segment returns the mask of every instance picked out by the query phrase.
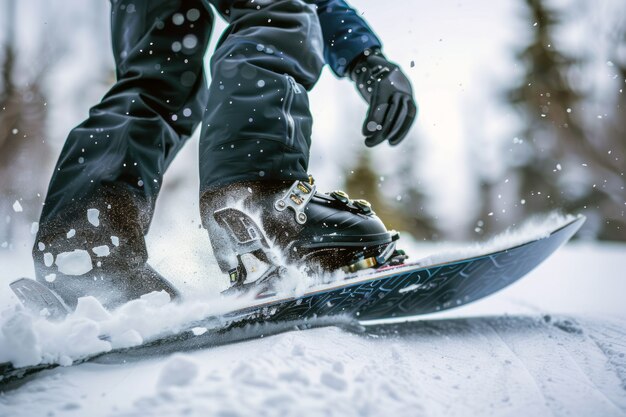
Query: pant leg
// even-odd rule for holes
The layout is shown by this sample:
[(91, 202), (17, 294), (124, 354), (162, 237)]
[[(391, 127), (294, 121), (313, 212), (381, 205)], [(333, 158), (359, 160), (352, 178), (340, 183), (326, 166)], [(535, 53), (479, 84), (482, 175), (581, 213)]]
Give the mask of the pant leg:
[[(116, 67), (117, 81), (100, 103), (91, 109), (88, 119), (71, 131), (64, 146), (51, 179), (33, 252), (38, 279), (44, 282), (43, 276), (57, 273), (58, 254), (76, 249), (86, 250), (92, 258), (93, 268), (86, 276), (96, 275), (108, 268), (145, 263), (147, 255), (143, 236), (147, 231), (165, 170), (200, 121), (207, 98), (206, 83), (202, 64), (213, 23), (212, 12), (199, 0), (172, 0), (146, 1), (112, 0), (111, 19), (112, 43)], [(100, 255), (109, 251), (109, 256), (98, 256), (92, 249), (101, 246)]]
[(214, 4), (229, 21), (229, 26), (220, 40), (211, 60), (212, 79), (202, 127), (200, 146), (200, 179), (201, 193), (235, 182), (254, 180), (285, 180), (306, 179), (308, 165), (312, 123), (307, 92), (318, 80), (324, 63), (321, 30), (314, 5), (301, 0), (245, 0), (228, 2), (215, 0)]

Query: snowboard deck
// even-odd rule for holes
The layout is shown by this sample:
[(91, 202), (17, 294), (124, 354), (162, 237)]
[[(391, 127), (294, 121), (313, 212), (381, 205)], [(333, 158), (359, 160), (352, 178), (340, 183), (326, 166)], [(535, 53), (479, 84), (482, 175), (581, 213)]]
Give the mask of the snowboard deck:
[[(290, 330), (333, 325), (348, 326), (374, 320), (411, 317), (450, 309), (481, 299), (517, 281), (537, 266), (572, 237), (585, 221), (584, 216), (579, 216), (544, 237), (490, 253), (458, 260), (423, 266), (418, 261), (349, 275), (341, 280), (311, 288), (301, 296), (284, 298), (274, 297), (258, 300), (253, 305), (218, 316), (213, 316), (191, 323), (180, 332), (165, 334), (134, 347), (114, 350), (78, 359), (75, 364), (93, 360), (100, 362), (122, 362), (144, 356), (204, 348)], [(57, 364), (43, 364), (15, 369), (10, 363), (0, 364), (0, 384), (52, 367)], [(198, 334), (197, 328), (206, 328), (205, 333)]]

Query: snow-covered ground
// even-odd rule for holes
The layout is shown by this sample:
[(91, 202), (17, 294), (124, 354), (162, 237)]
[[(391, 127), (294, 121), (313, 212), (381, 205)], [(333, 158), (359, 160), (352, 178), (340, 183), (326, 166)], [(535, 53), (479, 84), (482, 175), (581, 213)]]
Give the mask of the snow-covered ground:
[[(569, 243), (526, 278), (491, 297), (467, 306), (410, 322), (372, 323), (360, 329), (332, 327), (297, 331), (187, 353), (144, 358), (130, 363), (91, 363), (45, 371), (0, 394), (0, 416), (208, 416), (291, 415), (310, 416), (390, 415), (427, 416), (469, 415), (524, 416), (619, 416), (626, 415), (626, 284), (626, 246), (617, 244)], [(422, 254), (438, 252), (443, 248), (417, 244), (411, 249)], [(10, 296), (2, 295), (3, 307), (13, 302)]]

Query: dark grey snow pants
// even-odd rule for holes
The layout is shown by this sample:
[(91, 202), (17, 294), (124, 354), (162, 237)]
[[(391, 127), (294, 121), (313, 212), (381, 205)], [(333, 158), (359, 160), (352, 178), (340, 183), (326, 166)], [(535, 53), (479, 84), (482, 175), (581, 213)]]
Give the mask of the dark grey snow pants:
[[(89, 252), (95, 267), (89, 274), (134, 267), (147, 261), (144, 241), (166, 168), (200, 123), (200, 193), (239, 181), (306, 179), (312, 122), (306, 93), (317, 81), (323, 65), (323, 48), (320, 25), (314, 6), (302, 0), (247, 0), (243, 1), (193, 0), (112, 0), (112, 42), (118, 80), (100, 103), (91, 109), (88, 119), (71, 131), (62, 151), (50, 183), (33, 252), (38, 280), (45, 282), (44, 276), (57, 272), (54, 257), (62, 252), (83, 249)], [(203, 62), (214, 20), (210, 2), (229, 23), (211, 59), (212, 81), (207, 90)], [(109, 256), (96, 256), (91, 248), (108, 246)]]

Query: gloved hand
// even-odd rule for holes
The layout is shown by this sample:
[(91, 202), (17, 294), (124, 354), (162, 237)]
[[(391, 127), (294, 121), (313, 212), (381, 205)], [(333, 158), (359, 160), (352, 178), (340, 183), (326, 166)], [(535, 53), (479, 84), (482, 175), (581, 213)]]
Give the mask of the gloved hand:
[(358, 90), (370, 107), (362, 129), (366, 146), (372, 147), (386, 140), (392, 145), (396, 145), (403, 140), (417, 115), (417, 107), (413, 97), (412, 89), (409, 81), (397, 65), (389, 62), (380, 50), (366, 51), (352, 63), (348, 71), (351, 79), (355, 82)]

